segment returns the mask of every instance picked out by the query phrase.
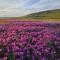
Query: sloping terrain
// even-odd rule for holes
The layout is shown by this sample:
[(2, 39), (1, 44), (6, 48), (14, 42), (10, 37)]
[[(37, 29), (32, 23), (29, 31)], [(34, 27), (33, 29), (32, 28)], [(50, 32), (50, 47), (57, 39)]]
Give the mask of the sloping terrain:
[(26, 18), (39, 19), (60, 19), (60, 9), (55, 9), (57, 10), (51, 10), (39, 12), (30, 14), (22, 17), (22, 18)]

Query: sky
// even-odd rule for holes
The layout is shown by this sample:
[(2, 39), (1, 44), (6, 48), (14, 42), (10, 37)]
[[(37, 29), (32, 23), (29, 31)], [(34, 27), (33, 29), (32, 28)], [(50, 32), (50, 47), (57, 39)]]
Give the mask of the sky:
[(60, 9), (60, 0), (0, 0), (0, 17), (18, 17), (26, 15), (31, 13), (40, 12), (46, 10), (59, 9)]

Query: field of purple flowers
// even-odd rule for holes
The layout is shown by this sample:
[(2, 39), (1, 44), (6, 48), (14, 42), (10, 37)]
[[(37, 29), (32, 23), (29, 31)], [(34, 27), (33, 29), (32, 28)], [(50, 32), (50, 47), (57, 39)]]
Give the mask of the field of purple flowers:
[(29, 22), (25, 21), (27, 22), (20, 22), (13, 24), (0, 24), (0, 60), (60, 60), (60, 23), (48, 23), (34, 22)]

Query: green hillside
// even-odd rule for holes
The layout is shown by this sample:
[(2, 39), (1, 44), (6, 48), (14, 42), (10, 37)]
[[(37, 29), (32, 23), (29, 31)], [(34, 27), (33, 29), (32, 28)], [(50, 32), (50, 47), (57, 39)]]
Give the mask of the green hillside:
[(26, 18), (39, 19), (60, 19), (60, 9), (55, 9), (57, 10), (51, 10), (45, 11), (34, 13), (21, 17), (22, 18)]

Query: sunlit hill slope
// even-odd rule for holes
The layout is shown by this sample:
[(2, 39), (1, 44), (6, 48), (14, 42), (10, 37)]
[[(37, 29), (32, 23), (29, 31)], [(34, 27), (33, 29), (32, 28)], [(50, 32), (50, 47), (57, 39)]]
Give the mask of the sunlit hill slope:
[(30, 14), (22, 17), (22, 18), (26, 18), (39, 19), (60, 19), (60, 9), (55, 9), (57, 10), (51, 10), (39, 12)]

